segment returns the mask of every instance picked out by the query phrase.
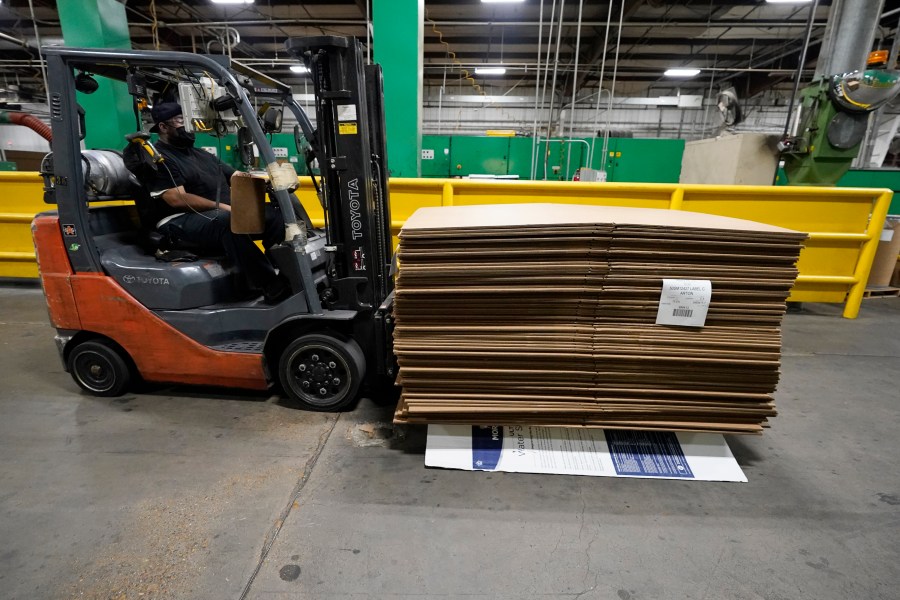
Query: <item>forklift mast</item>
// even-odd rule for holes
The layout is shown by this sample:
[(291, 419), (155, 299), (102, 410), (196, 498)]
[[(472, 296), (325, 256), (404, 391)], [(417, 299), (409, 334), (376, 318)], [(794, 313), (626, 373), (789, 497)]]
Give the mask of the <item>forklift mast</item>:
[(328, 239), (326, 243), (333, 256), (329, 274), (331, 288), (323, 293), (323, 303), (334, 309), (375, 311), (390, 298), (393, 288), (391, 273), (391, 227), (384, 118), (382, 73), (379, 65), (364, 66), (362, 44), (354, 38), (327, 36), (288, 39), (286, 49), (307, 65), (312, 79), (316, 100), (316, 130), (308, 141), (319, 160), (322, 184), (317, 189), (324, 209)]

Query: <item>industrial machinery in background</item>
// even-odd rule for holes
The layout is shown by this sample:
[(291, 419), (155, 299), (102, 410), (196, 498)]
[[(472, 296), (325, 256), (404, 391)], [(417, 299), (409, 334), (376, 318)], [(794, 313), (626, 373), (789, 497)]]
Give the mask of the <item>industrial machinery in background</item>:
[[(380, 386), (393, 380), (391, 239), (381, 71), (378, 65), (364, 66), (361, 44), (353, 38), (323, 36), (288, 40), (288, 51), (309, 64), (316, 98), (317, 129), (293, 99), (290, 87), (228, 59), (186, 53), (53, 47), (43, 49), (48, 65), (53, 152), (44, 161), (45, 200), (58, 210), (37, 215), (32, 226), (42, 282), (63, 363), (78, 385), (90, 393), (106, 396), (122, 394), (137, 377), (152, 382), (212, 385), (261, 390), (279, 382), (288, 396), (308, 410), (339, 410), (353, 402), (365, 385)], [(167, 262), (157, 260), (155, 223), (142, 222), (142, 204), (153, 201), (128, 170), (168, 168), (153, 151), (145, 132), (149, 104), (179, 99), (192, 130), (237, 135), (245, 165), (256, 155), (267, 173), (258, 175), (252, 206), (260, 211), (265, 192), (285, 217), (285, 241), (268, 249), (270, 257), (290, 283), (291, 296), (273, 306), (239, 292), (235, 266), (220, 258), (202, 255), (194, 260)], [(118, 149), (80, 149), (87, 126), (75, 92), (89, 93), (95, 76), (126, 83), (133, 99), (137, 131), (123, 139), (124, 158), (145, 157), (127, 164)], [(328, 167), (315, 183), (326, 220), (324, 229), (317, 229), (293, 193), (299, 182), (291, 165), (279, 163), (267, 136), (281, 129), (279, 104), (294, 113), (311, 155)], [(98, 205), (94, 202), (132, 199), (135, 204)]]
[(887, 51), (876, 51), (871, 54), (866, 69), (820, 79), (802, 90), (792, 132), (782, 140), (779, 147), (783, 154), (785, 172), (791, 185), (834, 185), (849, 169), (853, 160), (858, 154), (868, 126), (870, 114), (893, 99), (900, 91), (900, 71), (886, 68)]
[(723, 127), (732, 127), (740, 124), (743, 120), (743, 113), (734, 87), (728, 87), (723, 89), (717, 94), (716, 105), (721, 117)]
[(831, 4), (829, 20), (813, 80), (800, 92), (797, 110), (793, 110), (810, 40), (818, 0), (812, 3), (807, 24), (806, 41), (800, 59), (784, 134), (779, 144), (789, 185), (834, 185), (850, 168), (866, 135), (871, 113), (893, 99), (900, 90), (900, 71), (896, 70), (889, 53), (883, 50), (869, 53), (882, 11), (883, 0), (836, 0)]

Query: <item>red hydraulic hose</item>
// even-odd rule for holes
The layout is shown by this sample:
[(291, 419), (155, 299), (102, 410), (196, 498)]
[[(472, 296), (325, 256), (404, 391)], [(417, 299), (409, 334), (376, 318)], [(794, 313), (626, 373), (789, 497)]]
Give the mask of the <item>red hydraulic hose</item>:
[(0, 123), (8, 123), (20, 125), (30, 128), (49, 142), (52, 141), (52, 135), (51, 128), (34, 116), (27, 113), (20, 112), (0, 111)]

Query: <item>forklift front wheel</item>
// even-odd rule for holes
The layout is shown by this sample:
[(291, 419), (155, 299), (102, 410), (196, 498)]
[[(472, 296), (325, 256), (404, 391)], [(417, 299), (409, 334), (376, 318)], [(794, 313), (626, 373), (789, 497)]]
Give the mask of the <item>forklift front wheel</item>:
[(67, 362), (68, 369), (76, 383), (85, 390), (95, 395), (108, 397), (121, 395), (129, 386), (131, 379), (131, 371), (125, 359), (117, 348), (101, 340), (90, 340), (78, 344), (69, 354)]
[(279, 362), (279, 378), (285, 392), (305, 408), (316, 411), (340, 411), (355, 399), (365, 372), (365, 358), (358, 344), (352, 340), (344, 341), (325, 334), (308, 334), (297, 339), (286, 347)]

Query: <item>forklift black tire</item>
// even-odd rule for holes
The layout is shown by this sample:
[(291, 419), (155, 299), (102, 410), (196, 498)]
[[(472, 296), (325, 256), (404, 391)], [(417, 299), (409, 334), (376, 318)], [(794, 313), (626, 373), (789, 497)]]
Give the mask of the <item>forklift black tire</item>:
[(132, 373), (125, 358), (118, 349), (106, 341), (96, 339), (79, 343), (70, 351), (67, 361), (68, 370), (77, 384), (86, 391), (97, 396), (110, 397), (122, 395), (131, 383)]
[(324, 412), (336, 412), (346, 407), (355, 400), (365, 373), (365, 357), (358, 344), (352, 340), (343, 340), (324, 334), (307, 334), (295, 340), (286, 347), (280, 358), (278, 372), (282, 387), (289, 397), (308, 410)]

